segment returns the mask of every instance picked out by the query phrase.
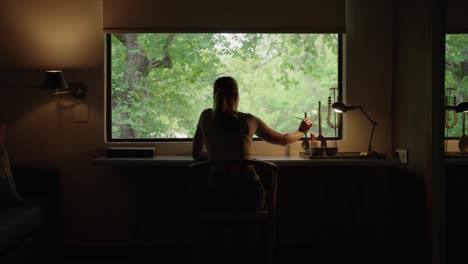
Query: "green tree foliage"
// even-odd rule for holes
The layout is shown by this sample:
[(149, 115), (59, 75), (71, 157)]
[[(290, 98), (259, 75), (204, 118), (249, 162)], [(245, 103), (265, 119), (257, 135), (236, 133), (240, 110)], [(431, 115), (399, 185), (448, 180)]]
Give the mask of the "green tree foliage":
[[(273, 128), (281, 132), (288, 132), (296, 128), (300, 123), (293, 116), (302, 117), (305, 111), (316, 124), (318, 101), (322, 101), (325, 110), (330, 87), (337, 87), (338, 79), (338, 39), (337, 34), (170, 34), (113, 34), (111, 38), (112, 48), (111, 60), (112, 88), (112, 138), (189, 138), (193, 136), (198, 117), (202, 110), (212, 106), (212, 84), (218, 77), (228, 75), (238, 80), (240, 96), (239, 111), (249, 112), (261, 118)], [(334, 131), (326, 125), (326, 111), (322, 113), (322, 128), (325, 135), (334, 136)]]
[[(446, 34), (445, 63), (445, 94), (450, 105), (454, 105), (454, 101), (459, 102), (466, 101), (468, 97), (468, 82), (467, 78), (468, 74), (468, 34)], [(453, 128), (448, 129), (448, 137), (457, 137), (461, 136), (462, 128), (462, 114), (457, 114), (456, 118), (453, 113), (446, 113), (447, 121), (449, 126), (456, 122)]]

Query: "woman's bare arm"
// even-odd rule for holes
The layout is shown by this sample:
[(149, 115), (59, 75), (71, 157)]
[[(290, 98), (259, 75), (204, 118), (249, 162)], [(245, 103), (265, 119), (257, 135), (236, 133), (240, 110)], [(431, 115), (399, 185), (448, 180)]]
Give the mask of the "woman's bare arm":
[(201, 130), (199, 126), (197, 126), (197, 128), (194, 137), (192, 148), (192, 157), (196, 160), (207, 160), (208, 158), (207, 152), (205, 146), (204, 140), (202, 135)]
[(306, 118), (300, 123), (299, 129), (293, 132), (283, 134), (276, 131), (267, 126), (263, 121), (257, 131), (256, 135), (267, 142), (274, 144), (279, 145), (285, 146), (299, 140), (304, 134), (309, 131), (312, 126), (312, 122)]

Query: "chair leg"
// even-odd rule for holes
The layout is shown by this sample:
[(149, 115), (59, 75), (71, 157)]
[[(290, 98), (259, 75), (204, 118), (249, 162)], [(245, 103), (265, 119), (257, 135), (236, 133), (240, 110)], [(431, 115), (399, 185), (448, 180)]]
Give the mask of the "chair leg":
[(194, 223), (192, 230), (191, 253), (191, 263), (195, 264), (220, 263), (239, 263), (246, 264), (250, 263), (261, 264), (276, 264), (276, 230), (274, 222), (270, 222), (265, 225), (260, 223), (235, 223), (216, 223), (212, 224), (202, 223)]
[(201, 235), (200, 228), (199, 224), (194, 224), (192, 228), (192, 235), (190, 243), (191, 243), (191, 263), (196, 264), (201, 264)]
[(269, 223), (269, 226), (267, 232), (267, 249), (266, 247), (267, 255), (267, 263), (270, 264), (275, 264), (276, 262), (276, 255), (277, 251), (276, 249), (277, 235), (276, 224), (274, 220), (273, 221)]

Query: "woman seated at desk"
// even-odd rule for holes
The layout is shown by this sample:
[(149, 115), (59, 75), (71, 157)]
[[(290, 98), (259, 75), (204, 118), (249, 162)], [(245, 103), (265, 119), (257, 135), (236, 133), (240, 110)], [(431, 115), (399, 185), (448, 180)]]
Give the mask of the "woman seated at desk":
[[(282, 134), (270, 128), (259, 118), (251, 114), (237, 111), (239, 100), (237, 81), (231, 77), (220, 77), (214, 82), (213, 101), (213, 108), (206, 109), (201, 113), (196, 130), (193, 144), (192, 155), (195, 160), (246, 160), (251, 159), (251, 148), (254, 134), (268, 143), (285, 146), (297, 141), (312, 127), (312, 122), (305, 117), (301, 122), (298, 129), (294, 132)], [(225, 175), (216, 177), (216, 173), (212, 174), (210, 193), (213, 197), (212, 201), (220, 201), (213, 205), (214, 209), (224, 209), (229, 206), (233, 193), (237, 194), (242, 193), (240, 201), (242, 208), (246, 210), (254, 210), (261, 207), (264, 201), (264, 189), (260, 179), (252, 167), (241, 168), (243, 177), (234, 181)]]

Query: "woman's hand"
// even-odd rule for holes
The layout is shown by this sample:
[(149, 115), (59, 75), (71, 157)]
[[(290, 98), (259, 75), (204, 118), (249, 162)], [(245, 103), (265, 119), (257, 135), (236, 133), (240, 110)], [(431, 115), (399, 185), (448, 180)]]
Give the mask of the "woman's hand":
[(312, 123), (308, 118), (304, 118), (301, 122), (299, 127), (298, 130), (303, 133), (307, 133), (309, 131), (313, 124)]
[(303, 118), (298, 129), (293, 132), (289, 133), (282, 134), (274, 130), (269, 127), (259, 119), (261, 124), (257, 130), (256, 135), (267, 142), (274, 144), (285, 146), (294, 142), (295, 142), (304, 136), (305, 132), (306, 134), (312, 126), (312, 123), (308, 118)]

